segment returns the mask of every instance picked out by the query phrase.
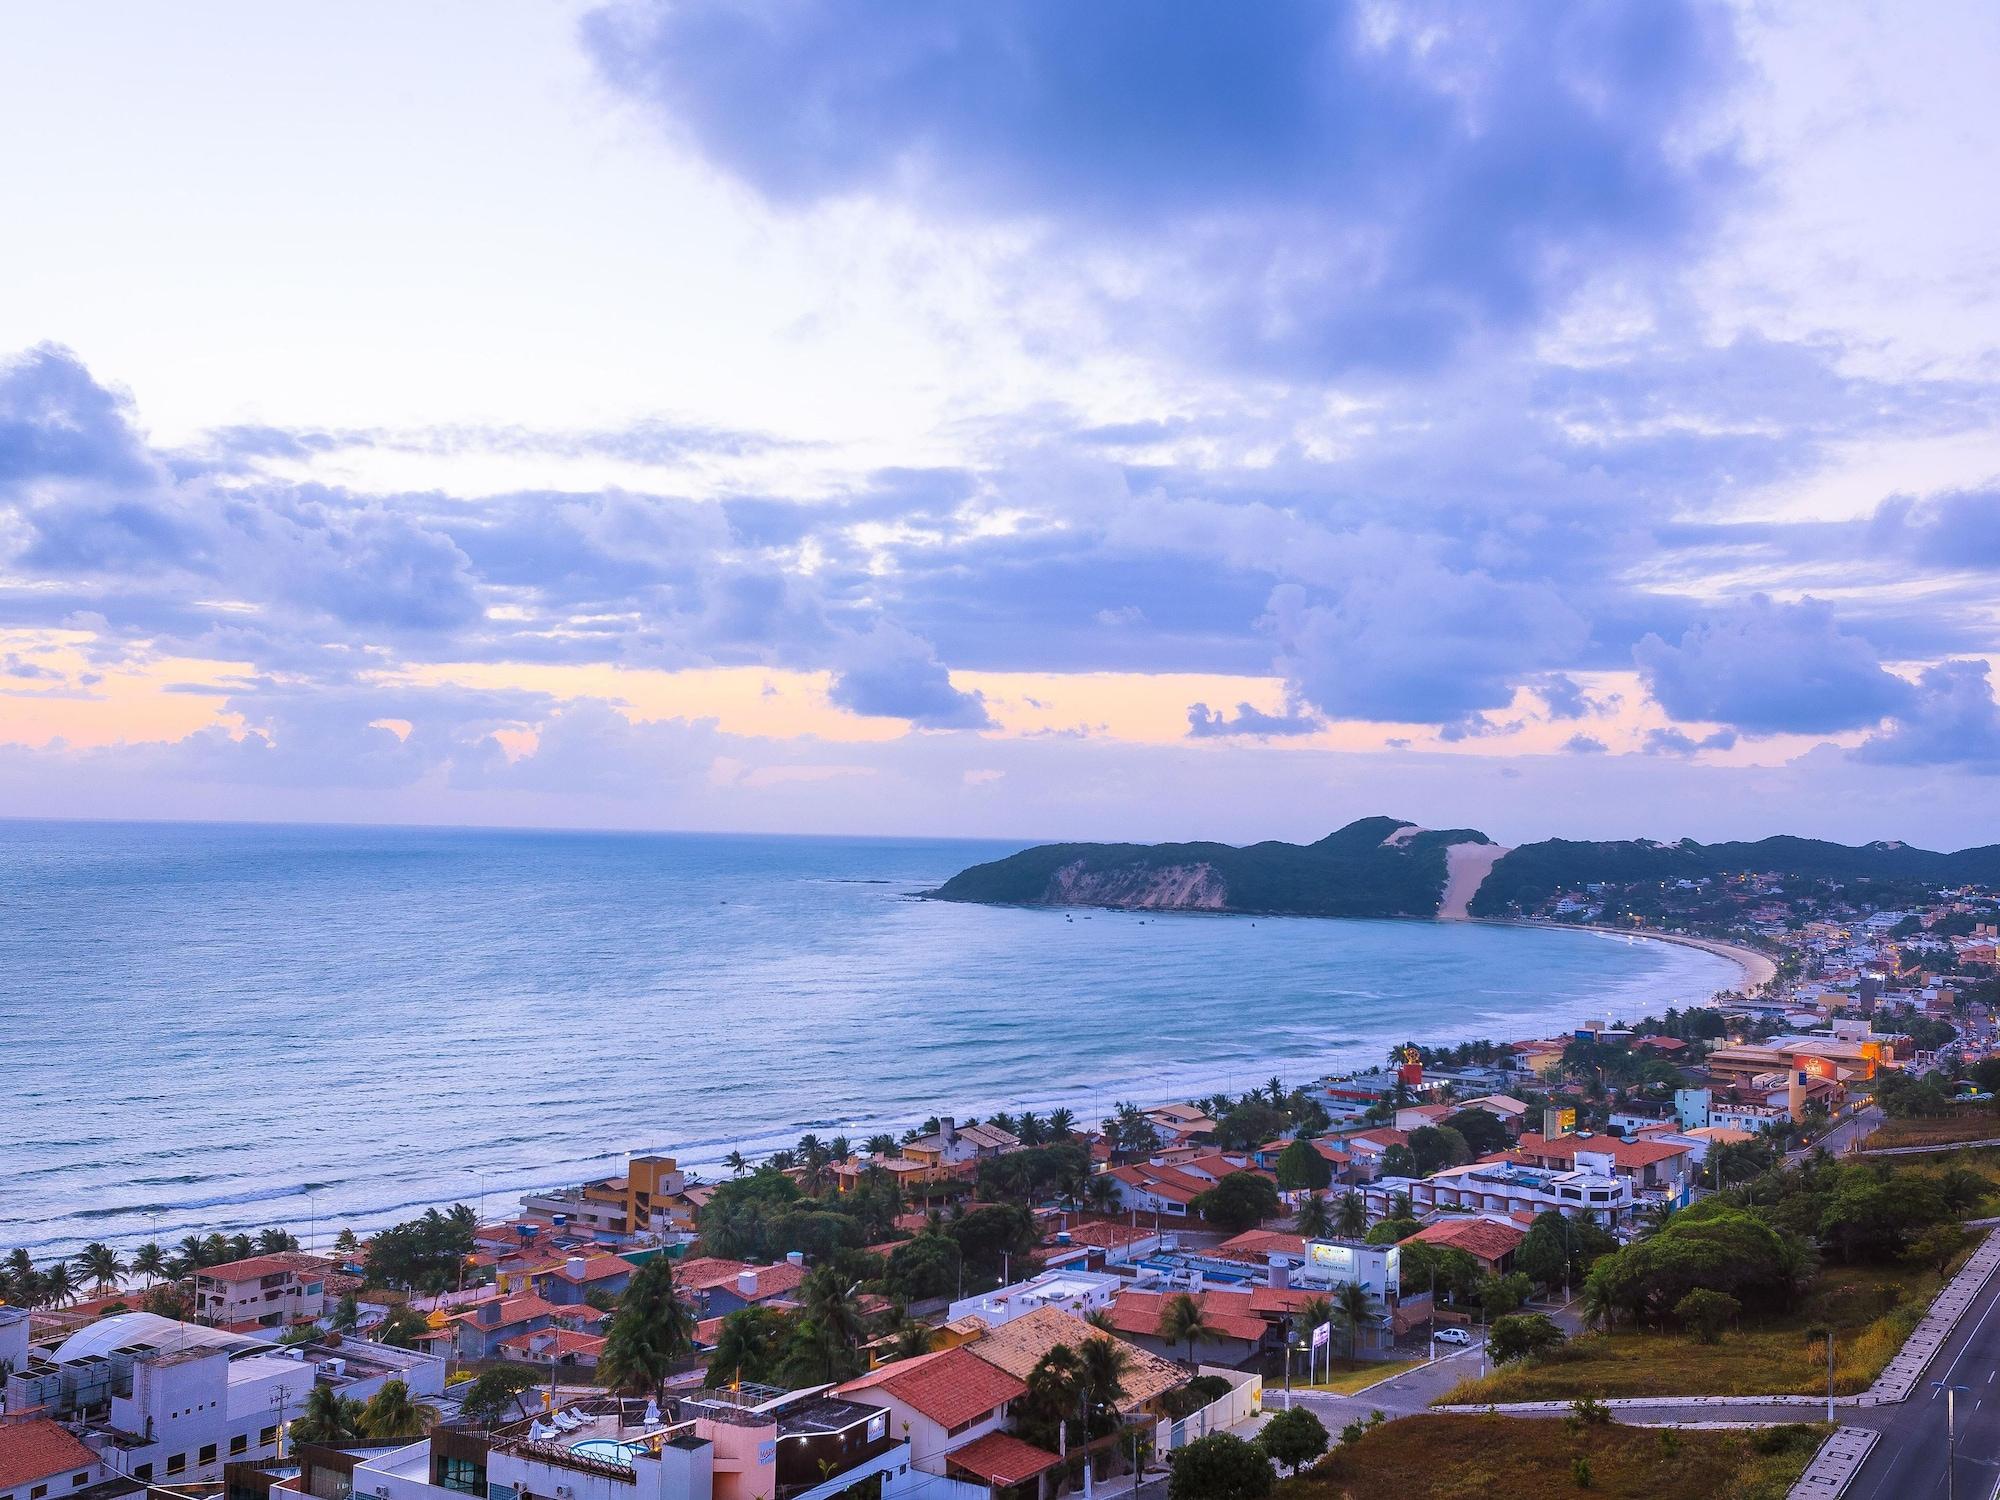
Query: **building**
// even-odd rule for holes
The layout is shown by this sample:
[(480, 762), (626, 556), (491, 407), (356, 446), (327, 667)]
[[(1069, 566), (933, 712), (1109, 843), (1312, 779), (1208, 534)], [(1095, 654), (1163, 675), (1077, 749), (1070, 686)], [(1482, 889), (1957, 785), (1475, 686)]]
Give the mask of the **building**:
[(1020, 1149), (1021, 1143), (1015, 1135), (996, 1126), (972, 1124), (961, 1127), (952, 1116), (940, 1117), (938, 1131), (905, 1142), (901, 1149), (901, 1157), (927, 1167), (940, 1174)]
[[(1108, 1336), (1078, 1316), (1056, 1307), (1041, 1307), (991, 1329), (964, 1346), (969, 1352), (1025, 1382), (1041, 1358), (1059, 1344), (1080, 1350), (1088, 1339)], [(1186, 1384), (1191, 1374), (1171, 1361), (1117, 1338), (1129, 1361), (1121, 1381), (1126, 1393), (1117, 1403), (1120, 1413), (1128, 1417), (1142, 1411), (1159, 1412), (1165, 1394)]]
[(1571, 1217), (1587, 1216), (1607, 1226), (1629, 1219), (1635, 1206), (1631, 1180), (1584, 1170), (1559, 1171), (1519, 1164), (1502, 1158), (1445, 1169), (1427, 1178), (1386, 1177), (1362, 1189), (1372, 1215), (1386, 1216), (1396, 1195), (1407, 1194), (1416, 1213), (1449, 1212), (1534, 1216), (1553, 1209)]
[(1658, 1194), (1678, 1204), (1685, 1203), (1690, 1182), (1690, 1152), (1686, 1145), (1656, 1138), (1621, 1140), (1611, 1136), (1571, 1133), (1555, 1136), (1527, 1133), (1505, 1160), (1531, 1167), (1614, 1177), (1630, 1184), (1633, 1198)]
[(625, 1222), (629, 1233), (649, 1232), (664, 1233), (688, 1231), (694, 1228), (694, 1214), (684, 1195), (688, 1184), (687, 1175), (679, 1169), (675, 1158), (651, 1153), (630, 1157), (625, 1178)]
[(834, 1389), (837, 1397), (883, 1405), (891, 1415), (890, 1430), (908, 1441), (912, 1467), (929, 1474), (945, 1474), (947, 1458), (956, 1450), (1006, 1427), (1010, 1403), (1028, 1392), (1023, 1381), (959, 1347), (891, 1363)]
[(1486, 1275), (1505, 1275), (1513, 1269), (1515, 1254), (1527, 1236), (1527, 1230), (1509, 1217), (1480, 1215), (1441, 1219), (1426, 1226), (1403, 1244), (1420, 1242), (1463, 1252), (1471, 1257)]
[(521, 1273), (523, 1278), (534, 1292), (548, 1302), (559, 1307), (583, 1304), (592, 1292), (612, 1298), (625, 1291), (637, 1269), (633, 1263), (617, 1255), (585, 1255), (575, 1254)]
[(279, 1252), (203, 1268), (194, 1274), (194, 1311), (200, 1320), (218, 1326), (241, 1330), (260, 1328), (280, 1329), (297, 1322), (318, 1320), (326, 1311), (325, 1282), (334, 1262), (296, 1252)]
[[(112, 1476), (98, 1455), (60, 1424), (45, 1417), (0, 1424), (0, 1500), (64, 1500), (87, 1495), (93, 1500), (104, 1500), (106, 1483)], [(128, 1482), (117, 1487), (127, 1494), (138, 1488)]]
[(51, 1347), (34, 1348), (6, 1382), (8, 1412), (42, 1409), (51, 1417), (78, 1424), (80, 1435), (112, 1473), (154, 1484), (189, 1484), (218, 1478), (225, 1463), (274, 1457), (282, 1425), (297, 1411), (316, 1382), (326, 1382), (350, 1399), (366, 1400), (391, 1379), (402, 1380), (417, 1398), (442, 1392), (443, 1362), (429, 1355), (354, 1340), (279, 1347), (256, 1338), (141, 1312), (126, 1312), (92, 1322)]
[(1129, 1283), (1119, 1276), (1078, 1270), (1056, 1270), (1044, 1272), (1028, 1280), (952, 1303), (947, 1315), (949, 1322), (976, 1315), (990, 1328), (1002, 1326), (1016, 1318), (1045, 1307), (1054, 1307), (1084, 1318), (1110, 1307), (1119, 1288)]
[(1195, 1346), (1197, 1356), (1208, 1362), (1238, 1366), (1259, 1355), (1273, 1331), (1273, 1324), (1253, 1309), (1249, 1290), (1209, 1290), (1181, 1293), (1128, 1288), (1120, 1289), (1107, 1313), (1112, 1329), (1133, 1345), (1166, 1358), (1186, 1357), (1187, 1346), (1162, 1334), (1162, 1326), (1169, 1304), (1178, 1296), (1187, 1295), (1198, 1304), (1212, 1335)]
[(676, 1283), (695, 1306), (701, 1318), (719, 1317), (746, 1307), (758, 1305), (789, 1305), (805, 1277), (802, 1257), (761, 1266), (714, 1257), (699, 1257), (683, 1262), (676, 1270)]

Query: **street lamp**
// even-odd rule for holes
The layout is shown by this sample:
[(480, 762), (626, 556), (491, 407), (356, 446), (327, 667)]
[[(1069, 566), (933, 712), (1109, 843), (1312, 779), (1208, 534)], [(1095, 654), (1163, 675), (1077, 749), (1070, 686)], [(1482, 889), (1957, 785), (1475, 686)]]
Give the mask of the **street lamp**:
[(1955, 1500), (1955, 1395), (1960, 1392), (1969, 1392), (1970, 1387), (1933, 1380), (1932, 1387), (1945, 1390), (1947, 1398), (1947, 1439), (1946, 1500)]
[[(1834, 1328), (1830, 1325), (1813, 1332), (1824, 1336), (1827, 1347), (1827, 1420), (1830, 1425), (1835, 1421), (1834, 1400), (1836, 1343)], [(1809, 1334), (1809, 1339), (1814, 1335)]]

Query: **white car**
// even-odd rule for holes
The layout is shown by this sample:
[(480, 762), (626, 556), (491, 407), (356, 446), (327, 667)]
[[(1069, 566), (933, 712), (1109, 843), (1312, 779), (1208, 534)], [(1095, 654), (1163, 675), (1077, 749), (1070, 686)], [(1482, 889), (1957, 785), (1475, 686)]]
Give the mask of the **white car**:
[(1470, 1346), (1473, 1341), (1472, 1335), (1465, 1329), (1453, 1326), (1436, 1330), (1434, 1337), (1440, 1343), (1464, 1346)]

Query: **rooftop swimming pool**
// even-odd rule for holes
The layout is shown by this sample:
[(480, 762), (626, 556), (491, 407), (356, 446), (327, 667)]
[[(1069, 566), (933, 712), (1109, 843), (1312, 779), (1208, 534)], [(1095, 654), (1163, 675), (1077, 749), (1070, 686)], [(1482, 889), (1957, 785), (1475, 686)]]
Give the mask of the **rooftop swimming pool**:
[(625, 1443), (611, 1438), (589, 1438), (573, 1444), (569, 1451), (579, 1456), (631, 1467), (634, 1453), (640, 1450), (643, 1445)]

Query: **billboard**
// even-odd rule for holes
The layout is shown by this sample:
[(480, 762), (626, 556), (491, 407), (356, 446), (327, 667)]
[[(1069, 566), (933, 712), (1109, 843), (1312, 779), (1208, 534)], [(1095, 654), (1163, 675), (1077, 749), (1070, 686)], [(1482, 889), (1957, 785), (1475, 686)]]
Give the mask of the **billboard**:
[(1331, 1322), (1322, 1322), (1313, 1328), (1311, 1338), (1311, 1348), (1315, 1351), (1322, 1349), (1330, 1342), (1331, 1330)]
[(1348, 1246), (1325, 1241), (1311, 1241), (1308, 1246), (1308, 1256), (1311, 1264), (1325, 1269), (1341, 1279), (1353, 1280), (1356, 1275), (1356, 1259), (1354, 1250)]

